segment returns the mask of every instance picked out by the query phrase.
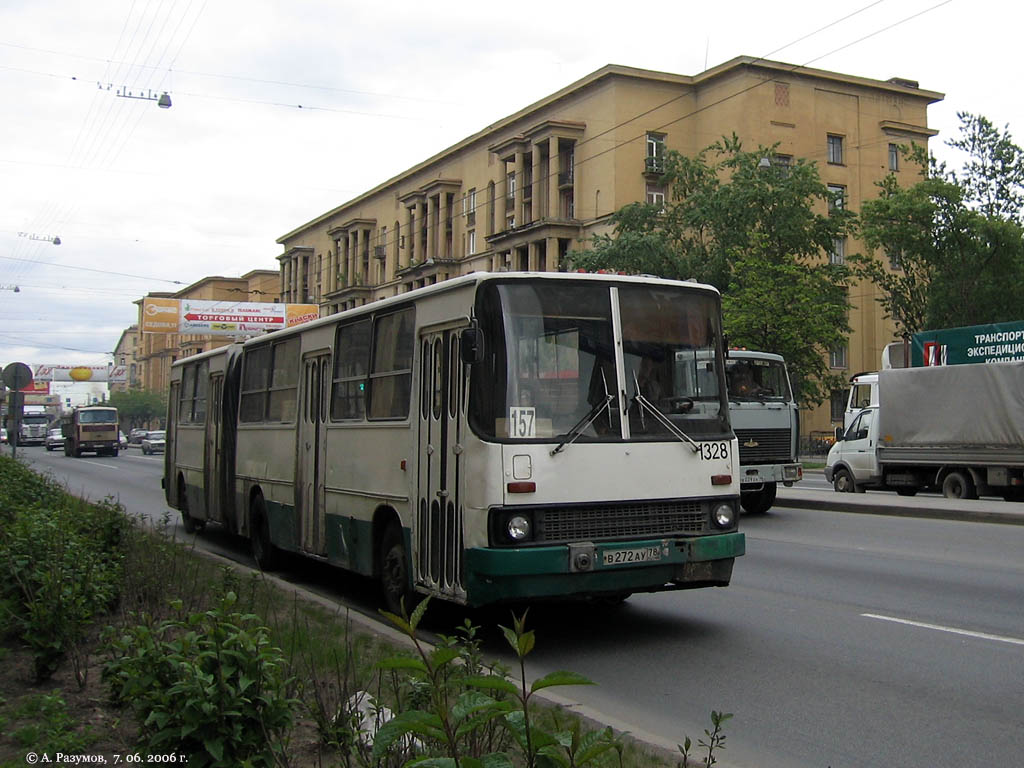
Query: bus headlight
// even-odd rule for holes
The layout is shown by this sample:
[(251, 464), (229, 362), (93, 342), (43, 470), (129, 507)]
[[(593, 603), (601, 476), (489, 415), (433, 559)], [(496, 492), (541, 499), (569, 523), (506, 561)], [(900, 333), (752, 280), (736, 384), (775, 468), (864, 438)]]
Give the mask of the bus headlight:
[(714, 524), (723, 529), (734, 527), (736, 523), (736, 513), (733, 505), (728, 503), (720, 503), (714, 507), (712, 518), (713, 517)]
[(514, 542), (521, 542), (529, 539), (532, 532), (532, 528), (530, 520), (526, 517), (522, 515), (515, 515), (508, 519), (506, 527), (507, 534), (510, 540)]

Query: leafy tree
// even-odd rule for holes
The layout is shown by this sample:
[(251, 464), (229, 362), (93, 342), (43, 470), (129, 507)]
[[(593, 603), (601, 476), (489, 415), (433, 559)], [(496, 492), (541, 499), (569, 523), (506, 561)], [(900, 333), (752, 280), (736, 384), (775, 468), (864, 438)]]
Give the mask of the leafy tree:
[(110, 398), (110, 404), (118, 409), (121, 422), (129, 428), (133, 428), (148, 424), (156, 419), (164, 419), (167, 409), (166, 394), (148, 390), (136, 389), (131, 389), (124, 392), (112, 392)]
[(808, 162), (783, 163), (772, 148), (760, 147), (754, 152), (744, 151), (737, 135), (718, 141), (691, 159), (673, 151), (666, 152), (664, 182), (671, 191), (665, 206), (638, 203), (625, 206), (613, 215), (614, 232), (593, 237), (588, 249), (570, 254), (572, 266), (589, 270), (608, 269), (680, 279), (694, 279), (714, 285), (722, 291), (725, 324), (731, 343), (781, 354), (787, 359), (802, 403), (813, 405), (822, 402), (831, 390), (845, 383), (827, 369), (826, 353), (844, 343), (849, 329), (846, 318), (848, 270), (844, 266), (823, 264), (823, 255), (852, 229), (853, 216), (821, 180), (815, 164)]
[[(863, 237), (869, 255), (850, 258), (857, 275), (875, 283), (883, 291), (879, 301), (896, 323), (898, 334), (910, 334), (930, 328), (952, 327), (1018, 319), (1021, 311), (1014, 291), (1006, 289), (1024, 280), (1024, 231), (1020, 219), (1024, 196), (1024, 153), (1010, 141), (1008, 133), (996, 133), (987, 120), (961, 112), (961, 137), (948, 143), (970, 154), (961, 172), (951, 172), (916, 145), (904, 155), (920, 168), (920, 181), (903, 189), (892, 174), (878, 184), (880, 196), (864, 203), (861, 216)], [(875, 257), (881, 250), (889, 259)]]

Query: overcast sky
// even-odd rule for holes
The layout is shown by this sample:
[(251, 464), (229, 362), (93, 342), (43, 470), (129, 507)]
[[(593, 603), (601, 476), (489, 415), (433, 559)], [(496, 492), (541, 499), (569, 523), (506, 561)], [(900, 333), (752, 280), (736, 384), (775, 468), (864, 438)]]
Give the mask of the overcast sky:
[[(957, 111), (975, 112), (1024, 135), (1024, 105), (1019, 87), (1020, 11), (1014, 4), (984, 0), (865, 0), (846, 6), (792, 0), (632, 5), (620, 1), (418, 2), (151, 0), (2, 0), (0, 12), (0, 363), (105, 364), (122, 331), (138, 318), (134, 301), (150, 291), (175, 291), (206, 275), (238, 276), (253, 269), (277, 269), (277, 238), (399, 172), (608, 63), (693, 75), (741, 54), (884, 80), (896, 76), (917, 80), (922, 88), (946, 93), (946, 99), (929, 110), (929, 124), (942, 132), (931, 148), (941, 157), (950, 156), (941, 141), (958, 133)], [(171, 94), (173, 107), (160, 110), (153, 101), (117, 97), (118, 90)]]

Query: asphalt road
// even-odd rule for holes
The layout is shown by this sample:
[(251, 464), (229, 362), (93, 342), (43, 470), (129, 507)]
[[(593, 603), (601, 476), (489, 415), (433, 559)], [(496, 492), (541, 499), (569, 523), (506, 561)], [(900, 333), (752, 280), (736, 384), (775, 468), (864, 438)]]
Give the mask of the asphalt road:
[[(730, 588), (635, 596), (616, 610), (589, 606), (532, 606), (527, 624), (537, 633), (537, 646), (527, 665), (531, 675), (567, 668), (590, 677), (598, 686), (565, 689), (565, 694), (591, 709), (669, 745), (703, 736), (712, 708), (735, 713), (727, 728), (727, 749), (719, 755), (719, 765), (759, 768), (899, 766), (929, 768), (1020, 766), (1024, 737), (1024, 526), (850, 514), (778, 507), (767, 515), (743, 518), (748, 554), (738, 561)], [(160, 517), (166, 509), (159, 483), (163, 457), (143, 457), (134, 449), (119, 457), (74, 459), (25, 447), (27, 457), (66, 478), (70, 490), (94, 497), (115, 493), (128, 509)], [(510, 622), (508, 607), (473, 613), (472, 620), (486, 628)], [(247, 559), (243, 548), (213, 533), (202, 537), (243, 562)], [(355, 601), (372, 615), (373, 606), (357, 583)], [(461, 620), (457, 612), (440, 612), (444, 620)], [(494, 639), (487, 648), (500, 654), (502, 641)], [(337, 599), (348, 600), (344, 578)]]

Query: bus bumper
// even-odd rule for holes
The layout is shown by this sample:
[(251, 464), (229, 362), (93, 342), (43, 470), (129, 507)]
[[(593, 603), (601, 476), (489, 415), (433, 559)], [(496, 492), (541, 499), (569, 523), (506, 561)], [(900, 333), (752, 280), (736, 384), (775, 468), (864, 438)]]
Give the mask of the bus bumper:
[(465, 563), (467, 602), (472, 605), (524, 599), (597, 596), (639, 592), (652, 592), (714, 586), (727, 586), (730, 582), (734, 559), (745, 553), (745, 538), (743, 533), (725, 533), (692, 538), (643, 540), (639, 541), (566, 544), (515, 549), (481, 548), (467, 550)]

